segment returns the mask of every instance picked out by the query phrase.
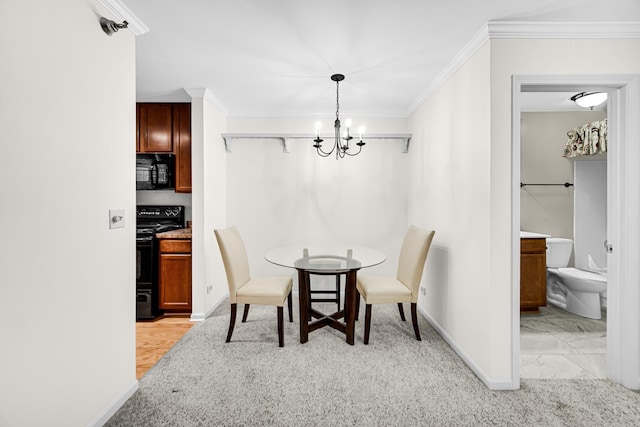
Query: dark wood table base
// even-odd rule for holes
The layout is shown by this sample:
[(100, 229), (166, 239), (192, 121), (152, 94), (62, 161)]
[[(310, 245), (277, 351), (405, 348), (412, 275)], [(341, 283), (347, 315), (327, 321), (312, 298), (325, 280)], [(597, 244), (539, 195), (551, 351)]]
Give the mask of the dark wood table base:
[[(356, 309), (356, 305), (358, 296), (356, 286), (358, 269), (336, 272), (328, 272), (308, 271), (304, 269), (298, 269), (299, 287), (300, 343), (307, 343), (309, 332), (328, 326), (333, 328), (345, 334), (347, 343), (354, 346)], [(310, 274), (317, 275), (327, 275), (346, 274), (344, 309), (330, 314), (326, 314), (318, 311), (310, 307), (309, 301), (310, 297)], [(309, 322), (310, 317), (316, 319)], [(344, 318), (344, 322), (340, 320)]]

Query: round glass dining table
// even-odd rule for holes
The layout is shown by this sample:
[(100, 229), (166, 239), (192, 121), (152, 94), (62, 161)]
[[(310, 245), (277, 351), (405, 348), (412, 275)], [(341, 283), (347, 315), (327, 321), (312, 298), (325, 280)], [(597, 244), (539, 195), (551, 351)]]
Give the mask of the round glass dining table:
[[(300, 332), (300, 342), (304, 343), (308, 341), (309, 332), (328, 326), (340, 331), (346, 335), (346, 342), (353, 346), (355, 334), (355, 323), (359, 299), (359, 295), (356, 288), (358, 270), (380, 264), (386, 260), (386, 255), (379, 251), (370, 248), (354, 246), (318, 246), (292, 245), (271, 250), (265, 254), (265, 259), (269, 262), (283, 267), (294, 268), (298, 271), (299, 294)], [(310, 302), (310, 275), (342, 275), (346, 275), (344, 309), (330, 314), (322, 313), (312, 308)]]

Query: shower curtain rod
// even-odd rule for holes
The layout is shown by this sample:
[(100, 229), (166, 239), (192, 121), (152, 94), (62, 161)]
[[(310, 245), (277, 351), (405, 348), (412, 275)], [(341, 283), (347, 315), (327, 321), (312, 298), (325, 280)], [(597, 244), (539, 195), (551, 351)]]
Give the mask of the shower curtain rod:
[(563, 186), (567, 188), (573, 186), (574, 186), (574, 184), (566, 182), (565, 183), (553, 184), (554, 183), (540, 184), (532, 184), (520, 183), (520, 186), (521, 188), (525, 186)]

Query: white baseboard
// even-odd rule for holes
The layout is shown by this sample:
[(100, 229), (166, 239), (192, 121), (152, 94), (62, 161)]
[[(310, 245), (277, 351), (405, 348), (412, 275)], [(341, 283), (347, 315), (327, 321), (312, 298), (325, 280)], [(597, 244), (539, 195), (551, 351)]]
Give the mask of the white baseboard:
[(106, 408), (91, 421), (88, 425), (94, 427), (102, 427), (133, 394), (138, 390), (139, 384), (138, 380), (135, 380), (127, 387), (121, 395), (108, 404)]
[(201, 313), (192, 313), (190, 317), (190, 320), (195, 322), (196, 321), (203, 321), (211, 315), (228, 297), (228, 293), (224, 295), (219, 299), (219, 300), (215, 302), (211, 308), (205, 313), (199, 312)]
[(443, 338), (456, 353), (483, 383), (491, 390), (513, 390), (517, 389), (512, 382), (506, 381), (496, 381), (492, 379), (476, 364), (474, 360), (467, 355), (460, 347), (454, 339), (429, 315), (422, 307), (418, 305), (418, 310), (425, 318)]

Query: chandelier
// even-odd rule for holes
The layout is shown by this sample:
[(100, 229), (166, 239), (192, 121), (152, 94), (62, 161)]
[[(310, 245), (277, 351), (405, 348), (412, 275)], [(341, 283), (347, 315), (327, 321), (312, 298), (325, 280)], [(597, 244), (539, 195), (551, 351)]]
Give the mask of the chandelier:
[(341, 74), (335, 74), (331, 76), (331, 80), (336, 82), (336, 118), (334, 124), (334, 141), (330, 151), (324, 151), (321, 144), (324, 140), (320, 138), (319, 133), (320, 123), (317, 121), (315, 132), (316, 136), (314, 146), (321, 157), (327, 157), (336, 151), (336, 159), (342, 158), (346, 155), (350, 156), (354, 156), (360, 153), (365, 143), (362, 139), (362, 135), (364, 132), (364, 127), (359, 127), (359, 140), (356, 144), (358, 147), (357, 151), (352, 151), (356, 149), (349, 143), (353, 138), (350, 134), (351, 119), (345, 120), (346, 130), (342, 136), (341, 131), (341, 122), (339, 116), (339, 82), (345, 79), (345, 76)]

